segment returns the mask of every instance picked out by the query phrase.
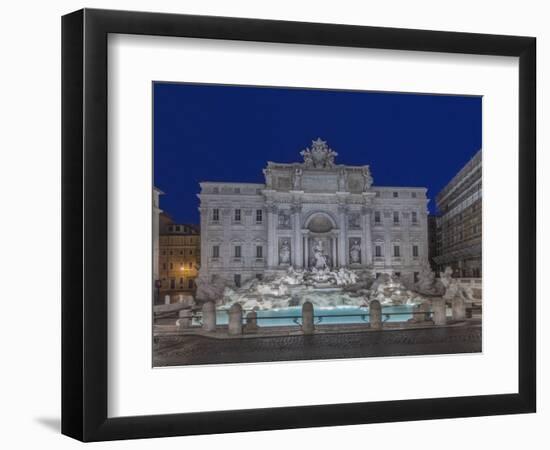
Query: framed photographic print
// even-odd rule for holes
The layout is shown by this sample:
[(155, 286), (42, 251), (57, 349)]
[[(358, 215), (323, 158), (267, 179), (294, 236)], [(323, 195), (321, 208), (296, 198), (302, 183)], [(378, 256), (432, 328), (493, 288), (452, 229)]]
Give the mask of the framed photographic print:
[(535, 412), (535, 134), (535, 38), (323, 24), (85, 9), (62, 17), (63, 188), (62, 433), (84, 441), (153, 437)]

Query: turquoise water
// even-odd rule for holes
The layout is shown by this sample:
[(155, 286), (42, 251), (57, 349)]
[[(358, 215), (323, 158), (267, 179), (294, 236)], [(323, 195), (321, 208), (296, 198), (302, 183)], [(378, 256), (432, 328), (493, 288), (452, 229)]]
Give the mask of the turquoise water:
[[(314, 307), (315, 324), (356, 324), (369, 322), (368, 308), (352, 306), (340, 306), (336, 307)], [(301, 323), (301, 307), (289, 307), (278, 309), (257, 311), (257, 322), (258, 326), (295, 326)], [(399, 322), (406, 321), (412, 317), (412, 313), (413, 305), (401, 305), (397, 306), (382, 306), (382, 320), (389, 322)], [(217, 310), (217, 324), (228, 324), (228, 312), (225, 310)], [(247, 311), (242, 314), (246, 315)]]

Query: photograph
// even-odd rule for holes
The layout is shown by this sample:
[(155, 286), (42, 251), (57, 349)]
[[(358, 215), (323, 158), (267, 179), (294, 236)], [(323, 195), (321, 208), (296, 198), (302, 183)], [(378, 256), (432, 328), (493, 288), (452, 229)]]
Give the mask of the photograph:
[(550, 389), (541, 389), (550, 372), (550, 327), (543, 326), (550, 292), (543, 275), (550, 270), (550, 184), (550, 152), (541, 150), (550, 140), (550, 127), (537, 125), (537, 114), (550, 108), (550, 67), (550, 28), (544, 2), (463, 2), (442, 6), (437, 0), (377, 2), (171, 1), (124, 0), (75, 2), (6, 2), (1, 30), (5, 65), (2, 76), (3, 138), (3, 289), (7, 312), (26, 312), (3, 319), (2, 448), (73, 450), (89, 442), (96, 449), (292, 450), (297, 449), (334, 450), (346, 445), (409, 450), (544, 449), (550, 417)]
[(472, 353), (482, 352), (482, 96), (305, 88), (278, 86), (255, 86), (152, 81), (152, 172), (152, 342), (154, 367), (261, 362)]

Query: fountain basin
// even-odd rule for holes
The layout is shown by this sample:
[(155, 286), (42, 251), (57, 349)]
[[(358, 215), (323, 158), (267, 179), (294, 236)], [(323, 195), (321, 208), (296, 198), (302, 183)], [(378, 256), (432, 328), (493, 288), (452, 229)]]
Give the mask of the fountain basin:
[[(325, 325), (326, 324), (334, 325), (343, 324), (365, 324), (369, 322), (369, 307), (345, 306), (324, 307), (314, 306), (314, 310), (315, 324)], [(257, 315), (257, 323), (259, 327), (294, 326), (301, 324), (301, 306), (256, 311)], [(382, 320), (386, 322), (405, 322), (412, 317), (412, 312), (414, 305), (404, 305), (382, 306)], [(217, 324), (224, 325), (228, 324), (228, 310), (222, 309), (216, 312)]]

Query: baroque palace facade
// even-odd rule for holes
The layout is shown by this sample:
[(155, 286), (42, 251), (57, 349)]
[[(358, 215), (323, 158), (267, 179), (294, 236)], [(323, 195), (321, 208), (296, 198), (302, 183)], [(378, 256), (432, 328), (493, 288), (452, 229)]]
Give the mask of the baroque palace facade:
[(413, 282), (428, 259), (427, 206), (426, 187), (374, 187), (369, 165), (353, 166), (335, 163), (336, 153), (320, 138), (301, 153), (305, 161), (292, 164), (269, 162), (264, 170), (265, 184), (210, 182), (201, 182), (200, 201), (201, 266), (200, 277), (204, 282), (213, 283), (222, 280), (237, 287), (250, 278), (285, 272), (291, 267), (298, 269), (318, 268), (320, 259), (332, 270), (342, 267), (358, 271), (371, 270), (373, 274), (387, 273), (401, 277), (403, 281)]
[(177, 224), (165, 213), (161, 213), (159, 217), (158, 258), (158, 293), (160, 297), (157, 301), (162, 302), (165, 295), (192, 294), (196, 291), (195, 279), (198, 275), (198, 269), (200, 265), (200, 238), (198, 226), (190, 224)]

